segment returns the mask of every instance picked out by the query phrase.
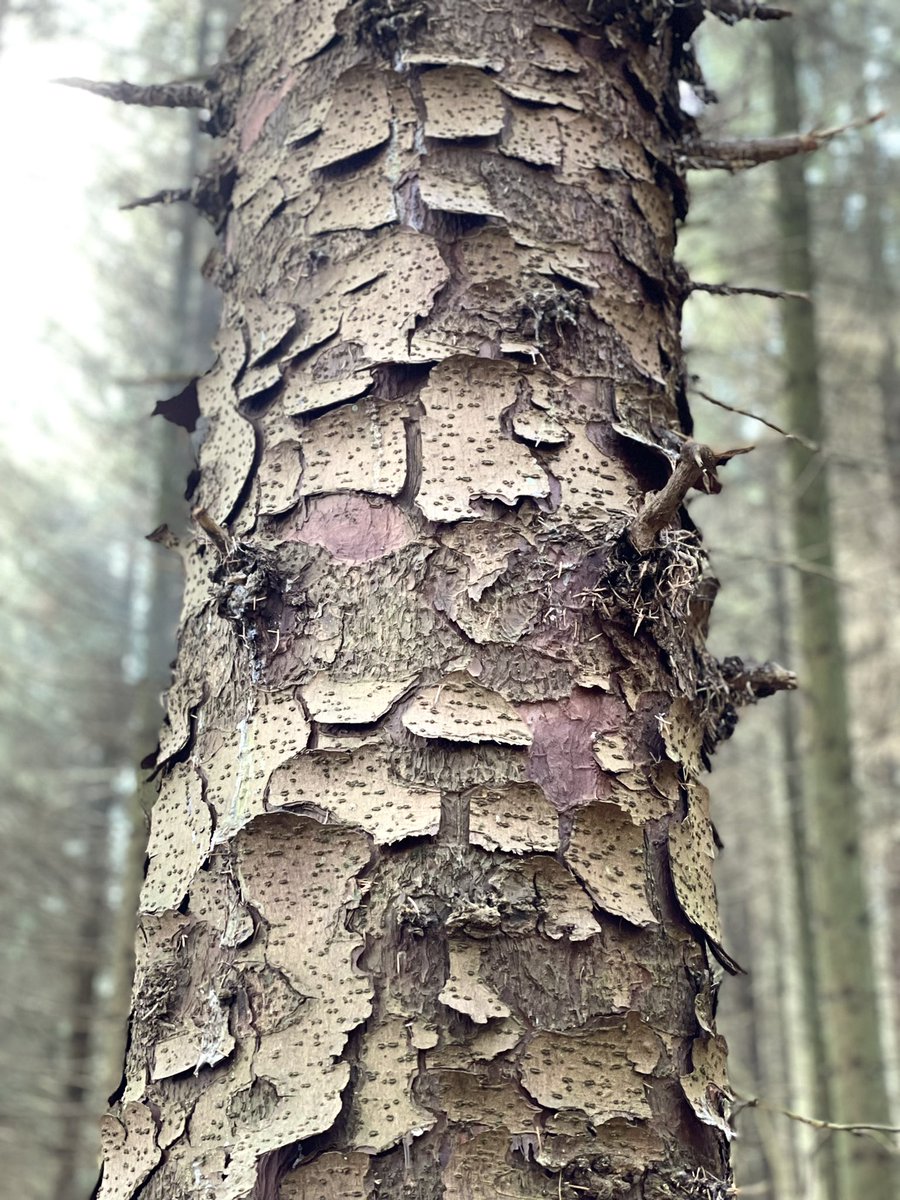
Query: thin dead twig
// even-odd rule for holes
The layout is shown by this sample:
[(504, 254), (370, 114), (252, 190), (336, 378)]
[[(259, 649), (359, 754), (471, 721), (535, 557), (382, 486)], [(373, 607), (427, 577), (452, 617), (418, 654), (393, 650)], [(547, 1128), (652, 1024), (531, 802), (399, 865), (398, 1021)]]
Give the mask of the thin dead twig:
[(750, 411), (727, 403), (718, 399), (695, 387), (691, 387), (692, 393), (712, 404), (725, 410), (754, 420), (789, 440), (798, 442), (811, 451), (818, 453), (821, 449), (820, 445), (805, 436), (785, 430), (773, 422)]
[(745, 19), (762, 21), (783, 19), (792, 15), (790, 10), (778, 8), (762, 3), (757, 3), (752, 0), (707, 0), (706, 8), (725, 23), (731, 25)]
[(842, 1123), (811, 1117), (764, 1100), (759, 1097), (741, 1098), (741, 1108), (760, 1108), (783, 1116), (816, 1129), (833, 1132), (844, 1132), (863, 1137), (868, 1137), (875, 1141), (890, 1153), (900, 1154), (900, 1148), (893, 1142), (889, 1140), (890, 1136), (900, 1134), (900, 1126), (863, 1122)]
[(790, 299), (804, 301), (809, 303), (811, 299), (809, 293), (777, 289), (770, 289), (752, 286), (733, 285), (724, 283), (717, 284), (700, 282), (691, 280), (688, 286), (688, 292), (702, 292), (710, 294), (731, 297), (741, 295), (752, 295), (772, 299)]
[(159, 204), (164, 206), (180, 202), (189, 202), (193, 200), (193, 192), (191, 188), (176, 188), (172, 189), (163, 189), (151, 195), (133, 200), (119, 206), (120, 211), (130, 211), (142, 207), (150, 206)]

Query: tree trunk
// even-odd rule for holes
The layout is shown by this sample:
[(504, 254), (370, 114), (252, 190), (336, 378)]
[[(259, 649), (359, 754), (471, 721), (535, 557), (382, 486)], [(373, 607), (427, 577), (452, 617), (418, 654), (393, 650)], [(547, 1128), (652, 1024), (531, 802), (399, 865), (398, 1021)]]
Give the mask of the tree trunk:
[(713, 840), (701, 769), (754, 683), (731, 659), (727, 678), (702, 645), (714, 584), (681, 500), (692, 482), (717, 491), (715, 454), (689, 443), (679, 325), (685, 282), (673, 261), (675, 221), (685, 195), (672, 150), (684, 131), (675, 87), (694, 17), (685, 6), (457, 0), (402, 4), (250, 2), (217, 77), (211, 128), (225, 140), (218, 173), (200, 192), (223, 222), (223, 248), (212, 268), (225, 294), (217, 366), (199, 382), (198, 540), (182, 546), (187, 578), (178, 664), (158, 757), (162, 791), (154, 808), (125, 1081), (116, 1113), (105, 1118), (101, 1199), (383, 1197), (725, 1197), (729, 1182), (724, 1045), (715, 1033), (709, 948), (723, 961), (711, 875)]
[[(795, 439), (788, 447), (796, 556), (806, 566), (799, 578), (798, 630), (804, 671), (803, 821), (812, 851), (808, 867), (816, 974), (825, 1057), (818, 1065), (817, 1092), (828, 1100), (827, 1119), (841, 1123), (889, 1123), (870, 924), (860, 842), (862, 818), (860, 798), (854, 780), (841, 617), (835, 583), (831, 502), (825, 457)], [(826, 440), (818, 366), (819, 357), (815, 305), (787, 304), (782, 311), (789, 427), (817, 446)], [(803, 159), (798, 157), (777, 162), (777, 213), (781, 281), (783, 288), (813, 294), (812, 223)], [(834, 1141), (836, 1179), (828, 1192), (845, 1200), (888, 1200), (896, 1195), (895, 1169), (890, 1154), (871, 1139), (845, 1136)], [(789, 21), (769, 30), (776, 132), (801, 127), (794, 26)]]

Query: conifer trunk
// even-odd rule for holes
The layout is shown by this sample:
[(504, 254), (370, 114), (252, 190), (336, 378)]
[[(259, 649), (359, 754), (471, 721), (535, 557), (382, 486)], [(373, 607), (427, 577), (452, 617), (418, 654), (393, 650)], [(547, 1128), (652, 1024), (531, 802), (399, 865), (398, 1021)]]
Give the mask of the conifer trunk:
[[(713, 840), (702, 773), (706, 756), (752, 688), (731, 660), (727, 680), (702, 643), (714, 587), (696, 534), (679, 505), (689, 479), (715, 489), (715, 456), (690, 443), (679, 327), (685, 280), (674, 264), (675, 221), (686, 201), (675, 150), (683, 131), (676, 82), (699, 6), (452, 0), (397, 4), (253, 0), (228, 46), (210, 126), (224, 141), (219, 168), (202, 193), (222, 223), (222, 249), (211, 268), (224, 293), (217, 366), (199, 382), (197, 539), (181, 547), (187, 578), (179, 657), (158, 757), (161, 792), (153, 813), (126, 1074), (116, 1110), (105, 1119), (102, 1199), (333, 1197), (724, 1197), (729, 1183), (724, 1044), (716, 1034), (710, 949), (724, 961), (711, 876)], [(646, 493), (663, 490), (642, 522)]]

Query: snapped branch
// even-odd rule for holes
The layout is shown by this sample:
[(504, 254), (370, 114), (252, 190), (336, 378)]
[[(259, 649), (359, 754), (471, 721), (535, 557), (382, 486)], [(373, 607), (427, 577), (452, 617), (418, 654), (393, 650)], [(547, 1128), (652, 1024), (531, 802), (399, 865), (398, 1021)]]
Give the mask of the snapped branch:
[(770, 661), (760, 664), (745, 662), (737, 656), (723, 660), (721, 673), (728, 684), (734, 702), (740, 704), (752, 703), (781, 691), (797, 690), (798, 682), (796, 674), (777, 663)]
[(731, 171), (746, 170), (761, 164), (816, 151), (832, 139), (850, 130), (864, 127), (881, 119), (886, 114), (883, 110), (840, 125), (820, 130), (753, 139), (698, 140), (684, 144), (679, 151), (679, 158), (682, 165), (690, 169), (721, 169)]
[(649, 495), (641, 511), (628, 529), (629, 538), (638, 553), (645, 554), (652, 548), (658, 534), (672, 523), (688, 492), (692, 487), (714, 495), (722, 489), (716, 470), (737, 455), (749, 452), (754, 447), (745, 447), (719, 453), (694, 441), (685, 441), (670, 478), (662, 489)]
[(227, 530), (223, 529), (208, 513), (205, 509), (199, 507), (192, 510), (191, 517), (196, 523), (223, 558), (228, 558), (235, 548), (235, 542)]
[(54, 81), (64, 86), (78, 88), (99, 96), (126, 104), (151, 107), (186, 108), (208, 108), (210, 104), (210, 95), (206, 87), (200, 84), (181, 82), (174, 82), (152, 85), (136, 85), (124, 81), (116, 82), (93, 81), (79, 78), (62, 78)]

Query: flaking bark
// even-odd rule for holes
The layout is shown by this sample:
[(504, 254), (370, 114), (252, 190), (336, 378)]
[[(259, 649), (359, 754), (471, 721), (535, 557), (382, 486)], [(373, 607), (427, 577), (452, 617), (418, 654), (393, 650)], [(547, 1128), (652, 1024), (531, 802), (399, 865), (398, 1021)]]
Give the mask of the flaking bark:
[[(217, 1200), (296, 1200), (321, 1196), (656, 1200), (724, 1194), (729, 1182), (725, 1047), (713, 1028), (715, 985), (706, 946), (725, 960), (711, 874), (714, 843), (701, 771), (717, 739), (731, 732), (735, 705), (754, 697), (751, 671), (736, 692), (702, 643), (714, 586), (669, 474), (687, 435), (679, 322), (683, 285), (672, 256), (684, 181), (665, 166), (682, 131), (676, 85), (690, 16), (671, 5), (610, 6), (601, 23), (586, 5), (445, 0), (421, 6), (253, 2), (233, 36), (219, 79), (223, 196), (230, 195), (220, 252), (210, 267), (225, 294), (217, 364), (199, 383), (197, 539), (179, 547), (187, 573), (179, 658), (157, 759), (162, 791), (154, 813), (127, 1067), (118, 1109), (107, 1118), (101, 1200), (202, 1195)], [(627, 531), (653, 526), (638, 555)]]

